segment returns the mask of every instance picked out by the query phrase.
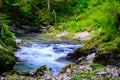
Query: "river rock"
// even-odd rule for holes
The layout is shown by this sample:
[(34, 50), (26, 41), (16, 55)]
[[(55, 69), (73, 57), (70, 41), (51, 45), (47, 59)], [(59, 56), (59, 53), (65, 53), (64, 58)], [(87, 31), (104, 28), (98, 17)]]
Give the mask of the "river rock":
[(25, 76), (33, 76), (35, 74), (31, 71), (26, 71), (28, 72), (22, 72), (22, 74), (20, 75)]
[(88, 49), (85, 49), (85, 50), (82, 48), (76, 49), (73, 53), (69, 53), (66, 57), (66, 59), (74, 62), (77, 62), (79, 58), (88, 56), (89, 55), (93, 53), (97, 53), (98, 51), (98, 47), (96, 46), (94, 46)]
[(16, 65), (19, 64), (23, 64), (21, 63), (25, 62), (25, 60), (21, 60), (21, 59), (17, 57), (16, 64)]
[(15, 35), (19, 36), (23, 36), (27, 34), (37, 33), (41, 33), (42, 32), (46, 29), (48, 29), (44, 27), (44, 28), (43, 30), (41, 26), (43, 25), (35, 27), (32, 27), (28, 25), (23, 25), (21, 26), (17, 27), (19, 26), (15, 27), (17, 26), (9, 26), (10, 30), (15, 33)]
[(61, 33), (56, 36), (56, 38), (62, 38), (68, 35), (69, 33), (66, 31), (65, 31)]
[(72, 38), (73, 39), (77, 39), (84, 40), (88, 40), (92, 37), (88, 36), (90, 35), (90, 32), (86, 31), (84, 32), (79, 32), (75, 34)]
[[(81, 65), (71, 64), (63, 68), (61, 72), (54, 77), (53, 78), (52, 80), (104, 80), (108, 79), (109, 80), (109, 79), (114, 80), (120, 80), (120, 76), (119, 73), (120, 69), (116, 67), (112, 66), (106, 66), (108, 67), (103, 66), (105, 67), (102, 66), (101, 69), (98, 64), (97, 67), (99, 68), (94, 69), (96, 68), (92, 67), (94, 64), (91, 64), (91, 66), (89, 64), (85, 64), (90, 62), (86, 60), (83, 64), (84, 65)], [(73, 77), (76, 76), (78, 77)]]
[(20, 39), (16, 39), (16, 42), (18, 45), (22, 44), (22, 40)]
[(112, 65), (120, 67), (120, 55), (118, 54), (120, 51), (120, 50), (114, 50), (110, 52), (109, 51), (105, 53), (100, 53), (102, 54), (98, 53), (97, 53), (94, 59), (94, 62), (96, 62), (100, 64), (107, 65)]
[(41, 67), (36, 70), (38, 71), (36, 71), (34, 76), (37, 78), (39, 78), (43, 80), (52, 79), (52, 75), (50, 67), (49, 69), (48, 66), (44, 65), (42, 66)]

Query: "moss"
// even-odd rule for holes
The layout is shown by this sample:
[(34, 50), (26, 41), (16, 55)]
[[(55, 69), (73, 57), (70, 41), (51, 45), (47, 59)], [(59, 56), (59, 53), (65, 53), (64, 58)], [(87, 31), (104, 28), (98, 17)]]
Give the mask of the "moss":
[(0, 50), (0, 75), (2, 73), (10, 70), (13, 69), (13, 65), (14, 66), (16, 62), (16, 58), (13, 52), (13, 51), (17, 49), (18, 47), (15, 41), (14, 34), (11, 32), (6, 24), (2, 24), (3, 29), (4, 33), (3, 33), (1, 37), (0, 35), (0, 47), (1, 45)]
[(66, 66), (63, 68), (62, 69), (60, 73), (65, 73), (68, 68), (71, 70), (71, 74), (73, 72), (72, 67), (73, 66), (75, 66), (75, 64), (68, 64), (70, 65)]
[(6, 46), (2, 40), (0, 38), (0, 45), (4, 47), (6, 47)]
[(74, 75), (72, 79), (73, 80), (81, 80), (86, 79), (95, 80), (97, 76), (95, 73), (91, 73), (87, 72), (89, 73), (83, 73)]
[(47, 70), (47, 67), (48, 66), (45, 65), (41, 66), (41, 67), (36, 70), (38, 71), (42, 71)]
[(15, 58), (14, 53), (8, 52), (2, 49), (0, 49), (0, 70), (1, 68), (0, 73), (11, 70), (13, 67), (16, 61), (16, 56)]
[(16, 43), (14, 38), (9, 38), (4, 41), (4, 42), (7, 46), (11, 46), (15, 49), (19, 48), (18, 47), (18, 45)]
[(93, 63), (91, 66), (94, 70), (104, 68), (104, 66), (100, 64), (96, 63)]

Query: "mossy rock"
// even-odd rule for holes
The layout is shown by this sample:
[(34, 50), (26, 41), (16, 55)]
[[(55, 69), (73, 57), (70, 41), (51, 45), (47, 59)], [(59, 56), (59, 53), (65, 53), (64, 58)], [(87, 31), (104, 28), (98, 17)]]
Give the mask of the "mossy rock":
[(114, 50), (108, 51), (105, 53), (106, 52), (103, 53), (99, 51), (96, 55), (93, 61), (96, 63), (98, 63), (104, 65), (112, 65), (120, 67), (120, 63), (119, 65), (120, 61), (120, 50), (116, 49), (118, 50)]
[(42, 65), (44, 66), (39, 67), (35, 73), (34, 76), (35, 77), (40, 79), (43, 78), (43, 80), (51, 80), (52, 76), (51, 69), (46, 65)]
[(14, 68), (12, 67), (14, 66), (16, 62), (16, 58), (14, 54), (15, 53), (8, 52), (3, 49), (0, 49), (0, 74), (4, 72), (9, 71)]
[(73, 53), (69, 53), (66, 58), (68, 59), (66, 60), (70, 60), (73, 61), (73, 62), (78, 60), (78, 58), (85, 56), (87, 56), (93, 53), (96, 53), (98, 49), (98, 47), (97, 46), (93, 46), (89, 48), (86, 49), (86, 46), (75, 50)]
[(67, 70), (68, 69), (72, 70), (70, 71), (73, 72), (73, 71), (72, 67), (77, 65), (75, 64), (70, 64), (66, 66), (62, 68), (63, 69), (59, 72), (61, 73), (65, 73)]
[(39, 67), (35, 73), (36, 76), (40, 76), (39, 75), (41, 76), (44, 75), (44, 71), (50, 70), (49, 69), (46, 65), (42, 65), (44, 66)]
[(0, 35), (0, 74), (4, 72), (6, 72), (12, 70), (14, 65), (15, 65), (16, 61), (16, 58), (13, 52), (14, 51), (17, 49), (18, 49), (18, 47), (15, 40), (14, 36), (14, 32), (13, 34), (9, 29), (8, 25), (2, 23), (1, 27), (2, 26), (1, 30), (2, 29), (3, 30), (3, 34)]
[(3, 41), (5, 45), (10, 46), (11, 46), (15, 49), (19, 48), (18, 47), (17, 43), (16, 43), (14, 38), (8, 38), (4, 40), (3, 38), (4, 41)]
[(36, 70), (38, 71), (47, 70), (47, 66), (45, 65), (44, 65), (40, 67)]

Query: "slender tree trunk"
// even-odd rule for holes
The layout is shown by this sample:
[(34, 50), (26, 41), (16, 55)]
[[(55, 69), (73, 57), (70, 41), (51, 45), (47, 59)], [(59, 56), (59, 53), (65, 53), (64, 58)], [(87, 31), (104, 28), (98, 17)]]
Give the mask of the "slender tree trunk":
[(4, 32), (2, 22), (0, 21), (1, 33), (0, 33), (2, 37), (4, 36)]
[(55, 15), (55, 24), (57, 24), (56, 12), (54, 13)]
[(1, 31), (2, 38), (4, 35), (4, 31), (2, 26)]
[(50, 0), (47, 0), (48, 8), (49, 11), (51, 9), (50, 4)]
[(53, 10), (54, 18), (54, 22), (55, 20), (54, 24), (57, 29), (58, 27), (57, 22), (57, 18), (55, 10)]

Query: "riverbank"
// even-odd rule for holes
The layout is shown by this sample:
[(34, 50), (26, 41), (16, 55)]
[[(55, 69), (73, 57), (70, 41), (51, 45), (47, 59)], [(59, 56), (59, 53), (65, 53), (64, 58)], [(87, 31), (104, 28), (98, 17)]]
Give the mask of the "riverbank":
[[(37, 77), (36, 74), (32, 72), (20, 73), (19, 73), (15, 71), (14, 71), (11, 73), (9, 73), (13, 75), (5, 74), (5, 75), (3, 74), (1, 78), (2, 79), (10, 80), (13, 79), (24, 79), (22, 80), (31, 79), (35, 79), (33, 80), (42, 79), (48, 79), (48, 78), (53, 80), (62, 79), (67, 80), (67, 79), (71, 80), (88, 79), (96, 80), (103, 79), (109, 79), (118, 80), (120, 79), (119, 76), (119, 72), (120, 74), (119, 69), (120, 71), (119, 67), (109, 66), (103, 66), (99, 64), (94, 63), (94, 60), (97, 58), (93, 56), (95, 55), (96, 56), (95, 54), (90, 57), (91, 55), (89, 54), (96, 53), (96, 55), (98, 51), (95, 49), (98, 49), (97, 46), (94, 46), (90, 48), (87, 48), (87, 50), (83, 50), (81, 51), (79, 50), (85, 47), (83, 47), (81, 48), (76, 50), (75, 52), (68, 54), (67, 58), (69, 57), (70, 60), (76, 59), (73, 61), (77, 63), (75, 64), (71, 64), (63, 68), (58, 74), (54, 75), (52, 75), (52, 73), (48, 71), (45, 71), (47, 73), (41, 73), (41, 71), (37, 74), (39, 75)], [(36, 36), (38, 38), (38, 41), (42, 40), (42, 36), (43, 37), (47, 36), (45, 33), (44, 35), (40, 36), (41, 35)], [(65, 37), (60, 37), (62, 38), (57, 38), (57, 40), (62, 40), (64, 43), (63, 39)], [(82, 40), (76, 39), (76, 41), (81, 41), (85, 42), (87, 40)], [(71, 38), (69, 41), (72, 41), (75, 40)], [(50, 77), (46, 77), (47, 75), (51, 75)], [(52, 40), (56, 37), (53, 36)], [(51, 38), (52, 36), (48, 36), (49, 38)], [(36, 42), (35, 38), (34, 39)], [(45, 40), (44, 38), (43, 41)], [(32, 36), (34, 37), (36, 37), (34, 36)], [(53, 42), (55, 42), (54, 40)], [(76, 57), (77, 55), (77, 59)], [(100, 58), (99, 60), (101, 60)], [(39, 36), (39, 39), (38, 37)], [(72, 58), (74, 59), (71, 59)], [(43, 71), (45, 70), (42, 70)]]
[(50, 68), (49, 68), (46, 66), (41, 66), (40, 69), (39, 67), (35, 73), (30, 72), (19, 74), (17, 72), (13, 72), (13, 74), (11, 75), (7, 75), (3, 77), (1, 77), (0, 76), (1, 80), (12, 80), (16, 79), (29, 80), (40, 80), (38, 79), (43, 80), (48, 80), (46, 79), (55, 80), (60, 80), (58, 79), (63, 80), (61, 79), (66, 80), (82, 80), (80, 79), (85, 80), (83, 79), (88, 80), (104, 80), (108, 79), (109, 80), (109, 79), (114, 80), (119, 80), (120, 78), (120, 68), (112, 66), (106, 66), (106, 67), (99, 64), (93, 63), (93, 59), (95, 54), (91, 54), (93, 55), (90, 55), (85, 58), (86, 57), (81, 58), (81, 61), (77, 64), (70, 64), (62, 69), (57, 75), (53, 75), (51, 72)]
[[(96, 34), (96, 31), (91, 31), (88, 37), (89, 37), (87, 41), (87, 39), (85, 40), (79, 37), (75, 39), (78, 41), (81, 41), (85, 43), (85, 47), (84, 45), (83, 47), (76, 50), (72, 53), (68, 54), (67, 58), (71, 60), (75, 59), (74, 60), (74, 61), (79, 62), (79, 58), (80, 60), (81, 58), (89, 55), (93, 53), (96, 53), (95, 57), (93, 59), (93, 63), (96, 63), (101, 64), (105, 66), (109, 65), (113, 65), (111, 66), (114, 68), (116, 67), (113, 67), (114, 66), (120, 67), (119, 61), (120, 63), (119, 52), (120, 54), (119, 47), (119, 40), (120, 42), (119, 37), (117, 32), (116, 34), (116, 38), (115, 36), (113, 40), (108, 40), (110, 41), (106, 40), (110, 38), (105, 38), (106, 34), (104, 37), (103, 35), (105, 34), (102, 34), (101, 30), (100, 32), (100, 28)], [(73, 38), (75, 37), (73, 36), (69, 36), (68, 32), (61, 32), (59, 35), (59, 33), (55, 35), (54, 34), (54, 33), (51, 35), (51, 32), (50, 35), (52, 36), (55, 38), (55, 37), (58, 38), (66, 38), (70, 39), (74, 40)], [(87, 31), (83, 32), (79, 32), (79, 33), (83, 35), (81, 35), (81, 37), (85, 35), (83, 34), (81, 33), (84, 33)], [(77, 77), (82, 77), (79, 75), (81, 74), (77, 75)], [(117, 68), (118, 70), (119, 72), (119, 68)], [(116, 77), (119, 78), (119, 76)], [(114, 69), (112, 70), (114, 71)], [(115, 80), (117, 80), (116, 78)], [(66, 72), (65, 73), (66, 75)]]
[[(77, 65), (76, 63), (73, 67), (72, 69), (72, 67), (64, 68), (63, 69), (58, 75), (54, 76), (52, 76), (53, 79), (60, 78), (61, 76), (61, 80), (63, 78), (69, 79), (70, 77), (71, 79), (75, 77), (76, 78), (82, 77), (79, 75), (82, 73), (79, 73), (81, 71), (82, 71), (79, 67), (82, 65), (78, 65), (79, 62), (81, 57), (87, 56), (93, 53), (96, 53), (96, 55), (98, 54), (100, 49), (98, 44), (96, 45), (97, 44), (93, 44), (96, 42), (91, 41), (95, 39), (91, 36), (94, 35), (94, 32), (90, 31), (92, 32), (84, 31), (86, 32), (81, 32), (74, 34), (76, 35), (71, 36), (70, 37), (68, 32), (62, 32), (59, 34), (58, 32), (57, 34), (53, 33), (43, 34), (36, 36), (34, 34), (26, 35), (29, 36), (30, 39), (32, 35), (35, 38), (33, 39), (37, 38), (39, 38), (35, 40), (38, 41), (38, 42), (42, 40), (43, 42), (45, 39), (45, 38), (43, 40), (43, 36), (44, 38), (45, 36), (47, 41), (48, 39), (48, 42), (52, 43), (53, 42), (55, 43), (54, 39), (55, 40), (57, 40), (62, 41), (67, 40), (71, 42), (77, 41), (79, 44), (79, 42), (83, 42), (85, 43), (85, 47), (84, 45), (83, 47), (78, 49), (72, 53), (68, 54), (66, 58), (77, 63)], [(110, 60), (111, 59), (112, 59), (112, 57), (117, 56), (114, 58), (118, 57), (119, 57), (119, 56), (108, 54), (109, 55), (103, 54), (104, 55), (100, 54), (102, 55), (101, 57), (99, 56), (96, 57), (95, 55), (95, 58), (93, 60), (94, 62), (98, 62), (99, 61), (105, 64), (107, 62), (106, 59)], [(29, 75), (30, 76), (22, 75), (17, 75), (19, 74), (15, 75), (17, 76), (13, 75), (7, 76), (9, 74), (7, 74), (5, 75), (8, 77), (5, 77), (6, 79), (9, 78), (7, 79), (12, 78), (17, 78), (15, 77), (20, 78), (23, 77), (23, 79), (26, 78), (31, 79), (29, 78), (33, 79), (32, 78), (36, 79), (36, 77), (32, 77)], [(95, 73), (93, 69), (92, 73), (91, 71), (90, 74), (91, 76), (88, 76), (87, 74), (89, 74), (89, 72), (85, 73), (85, 75), (87, 75), (88, 77), (96, 76), (96, 73)], [(112, 73), (117, 71), (115, 70), (117, 69), (119, 71), (119, 68), (114, 67), (112, 68), (111, 69), (111, 70), (115, 68)], [(120, 73), (118, 71), (116, 74), (118, 75), (112, 78), (115, 79), (115, 77), (119, 78), (118, 74)], [(110, 76), (110, 75), (114, 76), (112, 75), (114, 74), (107, 75), (108, 72), (104, 71), (102, 72), (105, 72), (106, 76)], [(113, 60), (112, 65), (116, 64), (116, 61), (114, 61)], [(73, 71), (77, 71), (75, 70), (77, 69), (79, 72), (78, 72), (77, 73)], [(71, 72), (71, 75), (69, 72), (71, 69), (73, 72)], [(64, 76), (69, 75), (71, 76), (66, 77)], [(92, 66), (88, 67), (87, 68), (88, 68), (94, 69), (92, 68), (90, 67)], [(30, 43), (26, 41), (25, 41), (25, 43)], [(109, 56), (111, 56), (111, 58), (110, 58), (108, 59)], [(85, 63), (87, 62), (84, 60), (82, 60), (86, 62), (83, 63)], [(101, 75), (101, 74), (97, 76), (98, 77)], [(112, 77), (108, 77), (106, 78), (111, 78)], [(84, 74), (84, 72), (83, 70), (83, 76)], [(54, 41), (51, 42), (51, 40), (52, 40)], [(117, 63), (119, 64), (118, 60)], [(42, 77), (38, 78), (41, 79), (41, 78)], [(107, 69), (106, 66), (105, 68)], [(68, 41), (64, 41), (66, 42)], [(94, 42), (92, 43), (90, 42)], [(86, 66), (85, 64), (84, 66)], [(99, 66), (98, 64), (97, 66)], [(85, 67), (85, 71), (86, 69)], [(93, 75), (91, 74), (95, 74)], [(3, 78), (2, 76), (1, 78)], [(105, 78), (107, 77), (103, 77)], [(23, 38), (24, 40), (24, 37)], [(23, 42), (24, 44), (24, 41)], [(73, 60), (74, 59), (76, 60)], [(109, 66), (109, 63), (108, 64)]]
[[(96, 30), (94, 30), (78, 32), (74, 34), (71, 35), (71, 33), (66, 31), (59, 31), (48, 33), (46, 34), (54, 38), (70, 39), (74, 41), (74, 40), (82, 42), (85, 44), (82, 48), (77, 49), (72, 55), (70, 53), (69, 57), (71, 55), (72, 58), (74, 56), (75, 57), (77, 56), (76, 60), (81, 57), (84, 56), (86, 56), (94, 52), (96, 53), (96, 58), (95, 56), (94, 62), (97, 62), (104, 65), (112, 65), (120, 67), (118, 66), (120, 66), (119, 61), (120, 61), (119, 58), (120, 60), (119, 53), (120, 53), (119, 46), (120, 39), (119, 34), (119, 32), (113, 33), (116, 35), (111, 37), (109, 36), (110, 34), (110, 32), (106, 33), (103, 33), (105, 32), (101, 30), (101, 28), (100, 28)], [(112, 33), (111, 35), (113, 35)], [(112, 60), (112, 64), (111, 62)]]
[[(109, 65), (113, 65), (111, 66), (114, 68), (116, 67), (113, 67), (114, 66), (120, 67), (119, 62), (120, 62), (119, 53), (120, 53), (119, 48), (119, 33), (114, 33), (117, 35), (113, 37), (115, 39), (110, 40), (110, 39), (106, 34), (105, 35), (103, 31), (100, 30), (102, 29), (97, 29), (99, 30), (91, 30), (90, 32), (88, 31), (78, 32), (72, 36), (69, 35), (68, 32), (61, 32), (59, 35), (59, 33), (55, 36), (58, 37), (58, 35), (63, 38), (69, 38), (73, 40), (74, 40), (75, 37), (76, 39), (78, 41), (84, 42), (85, 45), (82, 47), (76, 50), (72, 53), (68, 54), (67, 58), (72, 59), (72, 60), (75, 59), (74, 61), (79, 62), (79, 58), (80, 60), (81, 58), (89, 55), (93, 53), (96, 53), (95, 57), (93, 59), (93, 63), (96, 63), (101, 64), (105, 66)], [(89, 37), (88, 35), (84, 37), (88, 39), (85, 39), (83, 38), (84, 34), (85, 33), (87, 32), (89, 33)], [(80, 73), (79, 71), (77, 76), (76, 76), (78, 80), (81, 76), (82, 77), (79, 73)], [(77, 34), (78, 37), (76, 38), (75, 35), (76, 37), (76, 34)], [(119, 79), (119, 76), (115, 77)], [(118, 71), (120, 70), (117, 67)], [(115, 72), (114, 69), (113, 69), (112, 70)], [(86, 73), (85, 75), (87, 75)], [(110, 79), (109, 77), (108, 79)], [(117, 80), (116, 78), (115, 80)], [(109, 32), (108, 33), (109, 35)], [(104, 78), (105, 80), (105, 77)]]
[(18, 49), (18, 46), (15, 41), (15, 37), (13, 33), (11, 32), (6, 24), (4, 24), (0, 26), (0, 30), (2, 31), (0, 34), (0, 75), (5, 72), (12, 70), (14, 65), (15, 65), (16, 61), (16, 57), (14, 53), (13, 52)]

